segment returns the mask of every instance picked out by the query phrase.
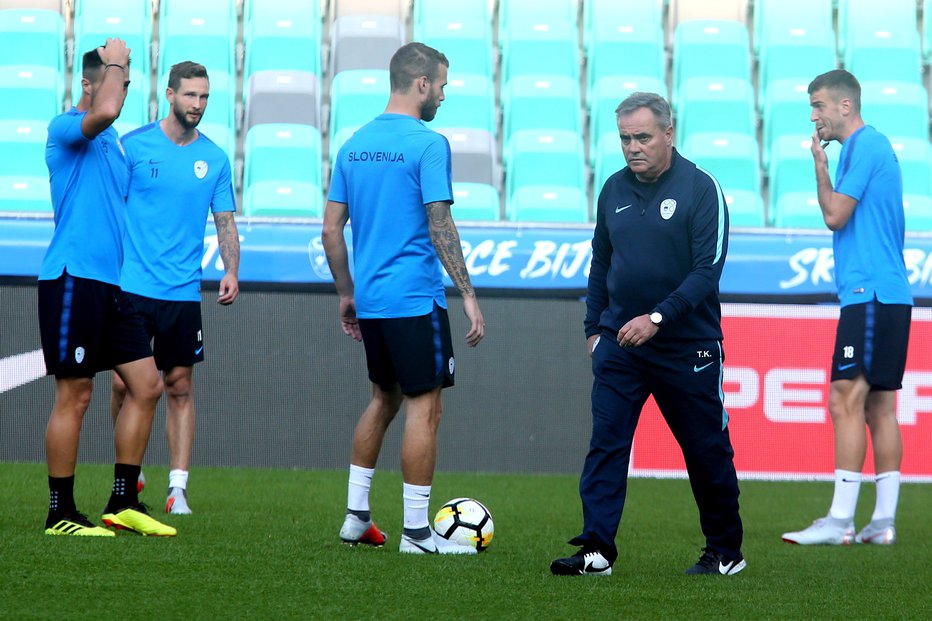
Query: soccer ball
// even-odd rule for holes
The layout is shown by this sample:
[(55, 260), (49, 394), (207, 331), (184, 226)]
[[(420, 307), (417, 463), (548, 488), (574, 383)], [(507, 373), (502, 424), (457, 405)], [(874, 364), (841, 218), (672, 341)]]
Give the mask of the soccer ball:
[(456, 498), (445, 503), (435, 516), (434, 527), (437, 534), (452, 542), (466, 546), (474, 547), (480, 552), (485, 550), (491, 542), (494, 532), (494, 527), (491, 514), (483, 504), (476, 500), (468, 498)]

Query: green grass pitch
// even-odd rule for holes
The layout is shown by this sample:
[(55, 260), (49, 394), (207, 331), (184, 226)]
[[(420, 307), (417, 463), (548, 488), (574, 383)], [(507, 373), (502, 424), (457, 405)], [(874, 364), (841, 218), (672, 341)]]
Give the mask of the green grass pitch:
[[(903, 485), (897, 524), (899, 540), (895, 546), (803, 547), (782, 543), (780, 533), (801, 528), (827, 509), (832, 489), (828, 483), (741, 482), (747, 570), (734, 577), (685, 576), (682, 571), (698, 558), (703, 542), (687, 481), (632, 479), (619, 537), (620, 557), (610, 578), (571, 578), (550, 576), (549, 561), (574, 551), (564, 542), (576, 533), (582, 523), (575, 476), (500, 475), (439, 473), (435, 480), (431, 511), (453, 496), (473, 496), (488, 505), (497, 526), (490, 550), (475, 557), (414, 557), (397, 553), (402, 514), (400, 474), (378, 471), (372, 493), (373, 516), (391, 538), (383, 550), (340, 545), (337, 534), (345, 507), (346, 473), (326, 471), (196, 468), (188, 489), (194, 516), (164, 516), (165, 467), (145, 467), (149, 483), (142, 498), (180, 532), (175, 539), (144, 538), (123, 532), (110, 540), (45, 537), (42, 528), (47, 505), (46, 473), (44, 464), (0, 464), (0, 528), (0, 619), (458, 619), (840, 619), (932, 619), (929, 586), (932, 581), (932, 485)], [(98, 521), (111, 483), (112, 467), (80, 464), (76, 489), (79, 508)], [(874, 493), (872, 484), (863, 485), (857, 526), (869, 519)]]

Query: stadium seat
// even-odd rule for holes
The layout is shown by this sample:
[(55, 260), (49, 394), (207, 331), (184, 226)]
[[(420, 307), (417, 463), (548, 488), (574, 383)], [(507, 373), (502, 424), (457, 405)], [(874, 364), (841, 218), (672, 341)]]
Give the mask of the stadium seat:
[(747, 191), (759, 193), (761, 188), (759, 146), (755, 137), (748, 134), (719, 132), (715, 133), (695, 133), (683, 143), (682, 154), (712, 174), (719, 182), (726, 194), (731, 191)]
[(187, 0), (159, 0), (160, 18), (173, 17), (178, 15), (197, 16), (209, 15), (230, 20), (235, 24), (238, 16), (237, 5), (237, 0), (198, 0), (194, 3)]
[(590, 222), (585, 191), (579, 188), (553, 185), (520, 186), (506, 203), (506, 219), (515, 222), (576, 223)]
[(600, 78), (596, 83), (593, 90), (587, 94), (587, 103), (590, 109), (589, 114), (590, 158), (594, 160), (597, 146), (603, 137), (609, 135), (617, 146), (618, 143), (618, 131), (615, 111), (620, 103), (628, 96), (635, 92), (655, 92), (667, 99), (667, 92), (666, 81), (650, 76), (614, 76)]
[(753, 50), (755, 55), (760, 54), (768, 36), (768, 30), (784, 33), (800, 29), (809, 33), (828, 32), (834, 33), (833, 0), (755, 0), (753, 15)]
[(814, 130), (814, 125), (810, 119), (811, 109), (809, 102), (808, 88), (809, 78), (802, 80), (776, 80), (771, 83), (764, 98), (764, 107), (761, 116), (763, 123), (763, 167), (768, 167), (774, 139), (784, 135), (803, 135)]
[(265, 124), (252, 127), (246, 135), (244, 146), (244, 175), (243, 186), (246, 191), (255, 183), (263, 181), (277, 182), (282, 181), (305, 183), (320, 188), (322, 184), (321, 163), (321, 139), (319, 130), (307, 125), (281, 124)]
[(236, 135), (233, 129), (223, 124), (214, 124), (201, 122), (197, 127), (198, 131), (227, 153), (231, 167), (231, 171), (235, 171), (236, 145)]
[(618, 135), (606, 134), (599, 138), (593, 162), (593, 204), (596, 205), (598, 197), (605, 183), (610, 176), (627, 166), (623, 153)]
[(734, 78), (751, 81), (751, 65), (748, 30), (743, 23), (728, 21), (698, 20), (678, 24), (674, 35), (673, 62), (673, 79), (672, 92), (674, 106), (678, 106), (678, 89), (686, 80), (697, 77)]
[(849, 43), (849, 33), (855, 28), (867, 26), (880, 30), (901, 31), (904, 25), (910, 24), (913, 28), (917, 28), (916, 6), (917, 0), (885, 0), (881, 2), (874, 0), (845, 0), (838, 2), (837, 28), (839, 53), (842, 58), (846, 58), (847, 50)]
[(520, 23), (503, 32), (500, 28), (501, 62), (501, 77), (504, 85), (514, 76), (532, 74), (543, 74), (562, 75), (578, 80), (580, 73), (580, 62), (578, 40), (578, 32), (575, 26), (567, 22), (551, 19), (543, 23), (531, 24)]
[(159, 39), (158, 76), (165, 76), (171, 67), (179, 62), (190, 60), (204, 65), (210, 74), (221, 72), (235, 76), (234, 48), (236, 39), (236, 20), (232, 21), (222, 13), (212, 13), (205, 7), (203, 11), (183, 10), (178, 7), (167, 14), (164, 9), (159, 26)]
[(888, 136), (914, 137), (928, 139), (929, 135), (929, 99), (926, 89), (918, 84), (907, 82), (879, 81), (865, 81), (860, 83), (862, 88), (862, 115), (867, 123), (872, 125)]
[(928, 195), (908, 194), (904, 194), (904, 200), (905, 228), (907, 232), (922, 232), (927, 233), (932, 232), (932, 198)]
[(50, 117), (39, 120), (0, 120), (0, 169), (5, 177), (48, 177), (48, 172), (45, 161), (45, 152), (47, 137), (47, 127)]
[(763, 198), (759, 192), (740, 190), (724, 190), (725, 197), (729, 215), (729, 224), (731, 229), (743, 227), (748, 228), (761, 228), (766, 226), (766, 216)]
[(623, 26), (629, 26), (644, 31), (663, 31), (663, 3), (651, 0), (583, 0), (583, 48), (588, 52), (590, 48), (594, 29), (601, 23), (615, 24), (616, 28)]
[[(662, 28), (651, 24), (640, 24), (624, 16), (619, 16), (612, 20), (604, 19), (592, 25), (591, 31), (587, 64), (587, 87), (590, 91), (599, 79), (607, 76), (640, 75), (653, 77), (665, 82), (665, 67), (664, 40)], [(649, 1), (643, 4), (650, 6)]]
[(403, 23), (407, 16), (407, 7), (411, 3), (407, 0), (328, 0), (330, 6), (329, 13), (332, 20), (348, 16), (364, 16), (375, 15), (392, 17)]
[(245, 102), (244, 127), (246, 131), (253, 126), (264, 123), (289, 123), (304, 124), (319, 128), (321, 124), (321, 97), (318, 76), (311, 73), (299, 71), (277, 71), (269, 70), (255, 72), (249, 77), (244, 90)]
[[(235, 77), (220, 70), (213, 70), (207, 65), (210, 89), (210, 95), (206, 109), (200, 122), (227, 126), (232, 130), (236, 130), (235, 89)], [(158, 118), (163, 118), (169, 114), (169, 105), (166, 95), (169, 73), (165, 72), (159, 81), (158, 98)]]
[[(815, 196), (816, 184), (811, 146), (812, 140), (811, 134), (781, 136), (774, 140), (768, 168), (769, 185), (768, 194), (769, 214), (776, 226), (797, 226), (780, 224), (780, 205), (785, 194), (798, 193)], [(830, 177), (834, 181), (841, 146), (836, 142), (832, 142), (825, 150), (828, 157)], [(817, 213), (820, 213), (816, 204)]]
[(80, 72), (82, 55), (98, 46), (103, 45), (108, 37), (118, 37), (124, 40), (131, 51), (131, 66), (148, 76), (151, 69), (152, 11), (148, 1), (135, 0), (128, 2), (117, 0), (108, 0), (97, 2), (85, 0), (77, 6), (73, 25), (74, 43), (74, 65)]
[(821, 230), (827, 230), (818, 201), (813, 181), (813, 189), (806, 191), (789, 192), (781, 195), (773, 212), (774, 226), (781, 228), (799, 228)]
[(452, 154), (452, 178), (454, 182), (464, 182), (490, 185), (496, 188), (500, 187), (500, 173), (496, 156), (496, 140), (490, 132), (479, 129), (457, 128), (437, 129), (448, 139)]
[(66, 4), (66, 0), (0, 0), (0, 10), (17, 9), (33, 9), (57, 11), (58, 13), (63, 15), (67, 9)]
[(514, 28), (522, 29), (528, 26), (532, 27), (544, 23), (562, 22), (569, 26), (575, 31), (578, 25), (576, 0), (510, 0), (498, 3), (500, 37), (503, 32), (508, 33)]
[(40, 66), (0, 66), (0, 119), (38, 119), (46, 122), (62, 111), (64, 96), (61, 74), (55, 68)]
[(51, 201), (49, 179), (48, 175), (40, 177), (14, 176), (0, 176), (0, 212), (35, 212), (52, 213), (53, 209)]
[(876, 27), (870, 24), (852, 25), (849, 29), (844, 64), (861, 82), (875, 80), (892, 80), (922, 84), (921, 44), (915, 18), (911, 22), (896, 26), (892, 25)]
[(489, 0), (417, 0), (414, 4), (413, 20), (415, 27), (428, 21), (435, 20), (453, 21), (464, 20), (479, 20), (488, 24), (492, 24), (492, 17)]
[(689, 79), (681, 84), (676, 126), (680, 141), (684, 144), (693, 133), (716, 132), (741, 133), (749, 135), (756, 134), (755, 108), (753, 87), (749, 81), (735, 78), (702, 77)]
[(578, 81), (565, 76), (539, 74), (514, 76), (503, 88), (502, 102), (503, 114), (503, 133), (506, 141), (516, 131), (527, 129), (557, 129), (578, 132), (582, 132), (581, 107), (581, 98)]
[(810, 29), (794, 26), (783, 29), (768, 27), (765, 31), (765, 40), (761, 45), (758, 78), (758, 109), (763, 111), (764, 98), (770, 85), (777, 80), (792, 79), (809, 83), (815, 76), (837, 67), (835, 33), (830, 27), (823, 29)]
[(282, 179), (284, 180), (256, 181), (243, 190), (243, 216), (320, 218), (323, 214), (323, 196), (321, 188), (311, 183)]
[(457, 222), (464, 221), (499, 221), (501, 204), (499, 192), (491, 185), (458, 182), (454, 181), (453, 186), (454, 203), (452, 207), (452, 215)]
[(514, 133), (507, 142), (504, 158), (506, 173), (506, 202), (519, 187), (535, 185), (547, 185), (572, 187), (584, 191), (586, 187), (585, 158), (582, 138), (578, 133), (566, 131), (522, 130)]
[(444, 19), (430, 18), (414, 25), (414, 39), (443, 52), (450, 62), (450, 76), (461, 76), (465, 74), (478, 74), (492, 79), (494, 72), (494, 63), (491, 26), (489, 22), (474, 18)]
[(330, 76), (335, 76), (342, 72), (352, 70), (388, 70), (391, 57), (398, 48), (406, 42), (404, 23), (393, 17), (377, 15), (351, 15), (335, 19), (331, 28)]
[(268, 2), (260, 3), (250, 10), (250, 18), (244, 21), (244, 79), (248, 80), (253, 73), (267, 70), (308, 72), (320, 77), (322, 70), (321, 58), (322, 28), (318, 2), (308, 2), (290, 0), (286, 2)]
[(448, 77), (448, 83), (444, 90), (445, 98), (440, 107), (435, 118), (429, 125), (433, 128), (473, 128), (487, 131), (494, 135), (498, 134), (498, 123), (495, 105), (495, 86), (493, 80), (483, 75), (475, 74), (455, 74)]
[(331, 165), (343, 142), (357, 129), (384, 112), (390, 91), (388, 71), (378, 70), (356, 70), (343, 72), (334, 76), (331, 83), (330, 102), (329, 150)]
[(902, 175), (904, 194), (932, 196), (932, 145), (927, 139), (902, 137), (891, 137), (890, 141), (899, 161)]
[(46, 66), (64, 74), (64, 21), (60, 13), (47, 10), (12, 9), (0, 11), (0, 65)]

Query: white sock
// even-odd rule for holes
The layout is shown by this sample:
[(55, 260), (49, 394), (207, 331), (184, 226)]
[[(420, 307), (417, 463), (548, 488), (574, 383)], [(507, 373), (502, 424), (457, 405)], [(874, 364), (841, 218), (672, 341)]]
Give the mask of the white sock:
[(422, 486), (403, 483), (403, 490), (404, 512), (404, 528), (413, 530), (423, 528), (429, 526), (428, 514), (431, 490), (431, 486)]
[(369, 499), (369, 494), (372, 480), (375, 470), (370, 468), (366, 468), (350, 464), (349, 474), (347, 508), (354, 511), (363, 511), (367, 512), (370, 510)]
[(182, 489), (186, 489), (189, 473), (187, 470), (174, 469), (169, 472), (169, 488), (176, 487)]
[(896, 511), (900, 486), (900, 471), (889, 471), (882, 473), (878, 473), (875, 478), (876, 486), (876, 501), (875, 508), (871, 521), (885, 519), (894, 519)]
[(854, 516), (862, 477), (860, 472), (856, 472), (838, 469), (835, 469), (835, 483), (833, 500), (830, 510), (830, 516), (838, 520), (851, 521)]

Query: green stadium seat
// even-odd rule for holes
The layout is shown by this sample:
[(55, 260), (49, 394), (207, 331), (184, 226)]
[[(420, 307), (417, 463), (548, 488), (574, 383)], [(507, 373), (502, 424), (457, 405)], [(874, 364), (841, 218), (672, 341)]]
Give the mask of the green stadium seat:
[[(776, 226), (798, 226), (787, 224), (781, 224), (780, 215), (781, 200), (788, 194), (799, 193), (815, 196), (816, 188), (813, 159), (811, 152), (812, 135), (801, 134), (796, 136), (790, 135), (782, 136), (774, 140), (768, 168), (769, 185), (768, 190), (768, 203), (770, 207), (770, 216)], [(828, 157), (830, 177), (834, 181), (841, 147), (837, 142), (833, 142), (825, 149)], [(799, 202), (796, 196), (795, 204), (791, 200), (791, 208)], [(821, 217), (817, 203), (816, 212)]]
[(862, 115), (867, 123), (872, 125), (888, 136), (914, 137), (928, 139), (929, 135), (929, 98), (925, 88), (917, 83), (886, 81), (861, 81), (861, 89)]
[(506, 84), (513, 76), (532, 74), (542, 74), (563, 75), (578, 80), (580, 73), (580, 63), (578, 39), (578, 32), (575, 26), (565, 22), (552, 20), (543, 23), (533, 24), (519, 24), (506, 31), (500, 31), (500, 43), (502, 47), (501, 74), (502, 83)]
[(594, 30), (602, 23), (615, 24), (616, 27), (629, 26), (635, 29), (645, 31), (663, 31), (663, 3), (651, 0), (583, 0), (583, 48), (588, 52), (590, 48)]
[(913, 28), (917, 28), (917, 18), (916, 11), (917, 0), (844, 0), (838, 2), (837, 29), (839, 50), (839, 54), (842, 58), (846, 58), (850, 35), (853, 29), (863, 26), (868, 26), (877, 30), (903, 31), (908, 24)]
[(11, 9), (0, 11), (0, 65), (46, 66), (64, 74), (64, 21), (60, 13), (47, 10)]
[(771, 84), (778, 80), (790, 79), (808, 82), (817, 75), (833, 69), (837, 67), (835, 32), (829, 28), (817, 30), (793, 26), (785, 29), (769, 28), (765, 31), (766, 40), (762, 44), (760, 53), (758, 101), (758, 107), (762, 112), (764, 105), (764, 98)]
[(521, 75), (513, 78), (503, 87), (502, 106), (504, 115), (503, 132), (506, 140), (516, 131), (530, 129), (557, 129), (578, 132), (582, 132), (581, 107), (581, 97), (578, 80), (558, 75)]
[(763, 165), (765, 170), (769, 164), (774, 139), (784, 135), (803, 135), (814, 130), (814, 124), (810, 121), (811, 109), (809, 104), (808, 85), (810, 78), (799, 80), (788, 79), (772, 81), (764, 98), (764, 107), (761, 116), (763, 123)]
[(766, 226), (766, 216), (763, 198), (759, 192), (743, 190), (723, 190), (728, 208), (730, 228), (761, 228)]
[(825, 224), (814, 187), (810, 190), (783, 193), (776, 204), (774, 219), (774, 226), (781, 228), (796, 228), (822, 230), (826, 230)]
[(549, 23), (560, 22), (568, 24), (575, 32), (578, 28), (578, 22), (576, 0), (509, 0), (498, 3), (499, 15), (499, 32), (509, 32), (512, 28), (539, 25), (545, 22)]
[(587, 62), (587, 88), (591, 90), (596, 82), (602, 77), (622, 75), (642, 75), (654, 77), (665, 82), (665, 63), (663, 30), (654, 24), (635, 24), (632, 19), (619, 16), (613, 20), (603, 19), (593, 25), (591, 31)]
[(37, 119), (47, 122), (62, 111), (64, 96), (61, 74), (54, 68), (42, 66), (24, 66), (0, 66), (0, 120), (9, 119)]
[(514, 222), (563, 223), (584, 223), (590, 221), (585, 191), (579, 188), (553, 185), (520, 186), (506, 203), (506, 220)]
[(501, 204), (499, 193), (492, 185), (472, 183), (454, 182), (453, 187), (454, 203), (452, 207), (452, 215), (457, 222), (464, 221), (499, 221)]
[(712, 174), (726, 192), (739, 190), (759, 193), (761, 188), (759, 146), (755, 137), (747, 134), (717, 132), (719, 133), (696, 133), (689, 137), (682, 146), (682, 154)]
[(318, 187), (322, 187), (321, 162), (321, 138), (319, 130), (308, 125), (286, 124), (264, 124), (251, 127), (246, 136), (244, 146), (244, 175), (243, 186), (246, 190), (253, 184), (260, 181), (279, 181), (283, 180), (308, 183)]
[[(330, 126), (329, 130), (330, 142), (330, 160), (332, 164), (340, 146), (357, 129), (384, 112), (390, 90), (388, 70), (355, 70), (343, 72), (334, 76), (331, 85)], [(443, 104), (437, 115), (443, 115)]]
[(47, 126), (50, 118), (39, 120), (0, 120), (0, 169), (5, 177), (48, 177), (48, 171), (45, 161), (45, 152), (47, 137)]
[(701, 77), (688, 79), (681, 86), (679, 103), (677, 107), (676, 129), (683, 144), (694, 133), (717, 132), (740, 133), (754, 136), (756, 132), (755, 108), (753, 87), (749, 81), (735, 78)]
[(902, 174), (904, 194), (932, 196), (932, 145), (927, 139), (903, 137), (890, 137), (890, 141), (899, 161)]
[(796, 29), (812, 32), (834, 32), (833, 9), (833, 0), (755, 0), (753, 16), (753, 50), (755, 55), (761, 54), (770, 31), (785, 32)]
[[(498, 134), (498, 124), (495, 106), (495, 88), (494, 81), (485, 75), (477, 74), (457, 74), (448, 76), (448, 83), (444, 90), (445, 98), (431, 124), (432, 128), (471, 128), (487, 131), (494, 135)], [(382, 93), (383, 104), (388, 93)]]
[(915, 19), (899, 26), (875, 27), (869, 24), (860, 24), (850, 28), (845, 56), (845, 67), (855, 75), (861, 82), (875, 80), (892, 80), (922, 84), (921, 45)]
[(35, 212), (52, 213), (53, 209), (51, 201), (49, 180), (48, 176), (38, 176), (34, 177), (22, 176), (0, 176), (0, 212)]
[(319, 2), (300, 2), (293, 0), (289, 2), (268, 2), (257, 4), (250, 12), (250, 18), (244, 22), (244, 59), (243, 78), (248, 79), (255, 71), (276, 70), (287, 70), (308, 72), (318, 76), (322, 74), (321, 55), (322, 29)]
[(596, 204), (599, 194), (608, 178), (615, 173), (627, 166), (617, 133), (604, 135), (599, 138), (593, 162), (594, 183), (593, 188), (593, 203)]
[(607, 135), (611, 137), (614, 144), (618, 144), (618, 133), (615, 111), (618, 106), (626, 97), (635, 92), (655, 92), (667, 99), (667, 89), (665, 81), (652, 76), (616, 76), (600, 78), (596, 83), (593, 90), (588, 93), (586, 102), (589, 106), (590, 158), (594, 160), (596, 156), (596, 149), (601, 139)]
[(519, 187), (535, 185), (550, 185), (572, 187), (582, 190), (586, 188), (585, 158), (582, 137), (576, 132), (553, 130), (523, 130), (514, 132), (507, 142), (505, 150), (504, 160), (506, 172), (506, 202)]
[(743, 23), (720, 20), (697, 20), (681, 23), (677, 26), (674, 37), (673, 60), (673, 93), (674, 106), (678, 106), (678, 90), (686, 80), (698, 77), (734, 78), (751, 81), (751, 62), (748, 31)]
[(243, 215), (249, 217), (285, 217), (322, 218), (324, 204), (322, 191), (320, 187), (311, 183), (288, 180), (274, 180), (270, 181), (255, 181), (243, 191)]
[(450, 63), (449, 77), (460, 76), (466, 74), (476, 74), (492, 78), (494, 73), (494, 65), (491, 24), (478, 18), (440, 19), (432, 18), (416, 24), (414, 30), (414, 38), (444, 53)]
[(913, 194), (904, 194), (904, 200), (905, 228), (907, 232), (932, 232), (932, 199), (929, 195)]

